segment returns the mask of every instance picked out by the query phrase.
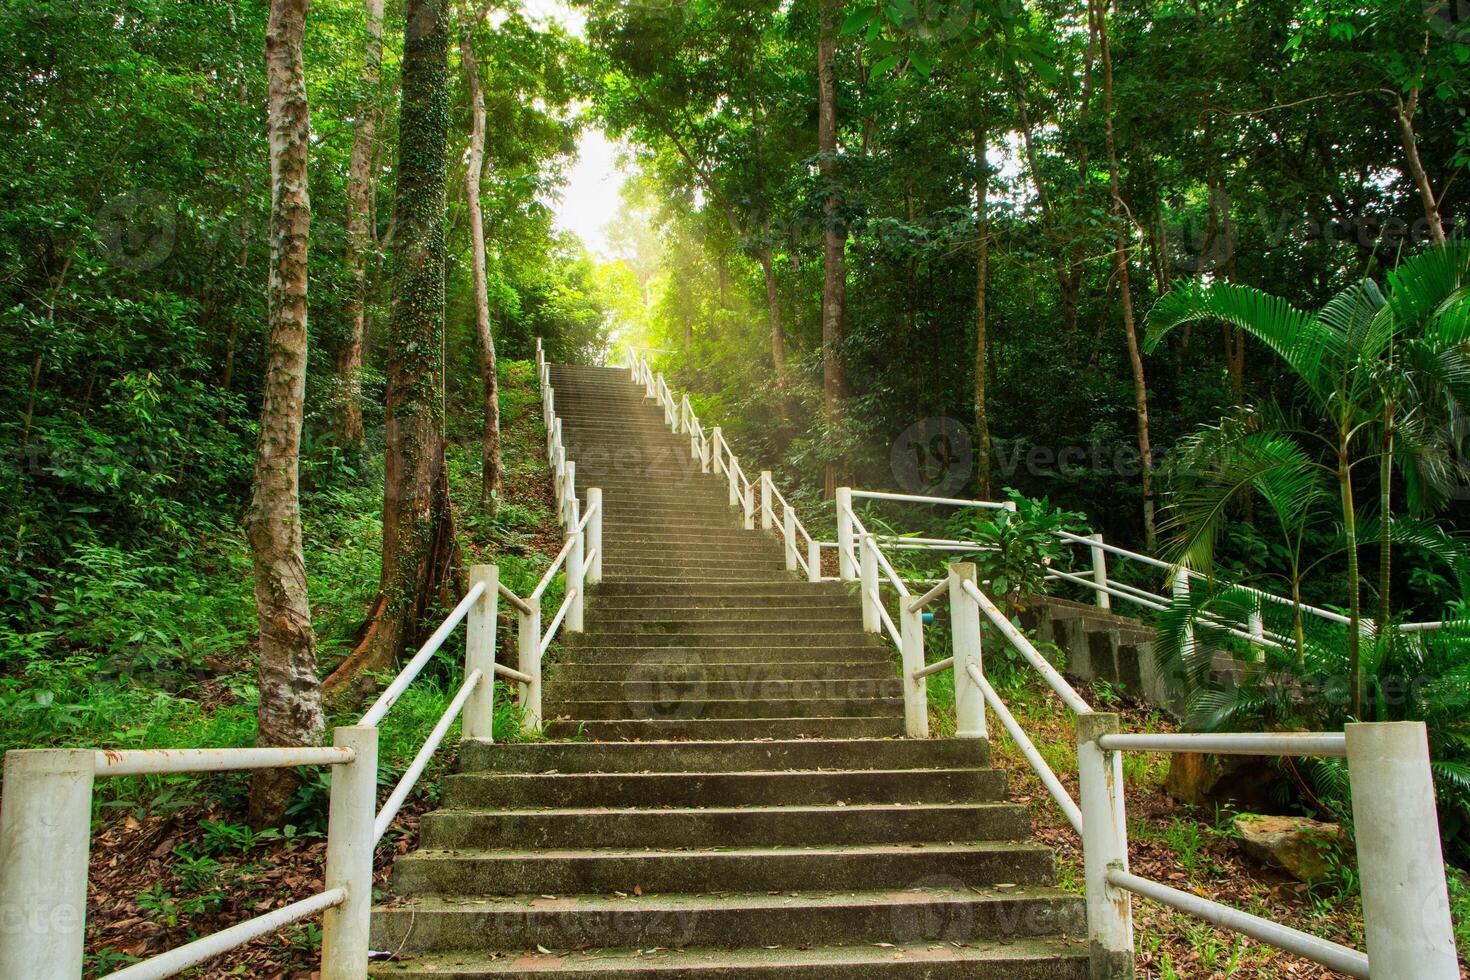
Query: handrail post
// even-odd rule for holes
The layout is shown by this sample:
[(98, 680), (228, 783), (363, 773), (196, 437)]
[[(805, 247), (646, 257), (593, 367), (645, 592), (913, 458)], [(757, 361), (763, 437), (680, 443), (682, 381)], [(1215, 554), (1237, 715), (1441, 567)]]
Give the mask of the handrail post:
[(590, 515), (588, 519), (586, 547), (592, 556), (586, 567), (586, 580), (589, 585), (598, 584), (602, 579), (603, 551), (603, 497), (601, 488), (589, 488), (587, 492), (588, 511)]
[(808, 571), (808, 581), (818, 583), (822, 580), (821, 555), (821, 548), (819, 542), (814, 538), (810, 538), (807, 547)]
[(842, 581), (852, 581), (858, 574), (853, 560), (854, 534), (852, 518), (852, 505), (851, 488), (839, 486), (836, 490), (835, 502), (839, 567), (839, 576)]
[(701, 463), (702, 471), (707, 472), (699, 433), (695, 426), (691, 424), (687, 426), (687, 430), (689, 437), (691, 460), (697, 461)]
[(10, 750), (4, 758), (3, 804), (0, 808), (0, 976), (44, 980), (76, 980), (83, 971), (94, 759), (92, 750)]
[(484, 592), (470, 608), (466, 620), (466, 651), (464, 675), (467, 679), (475, 670), (480, 670), (481, 678), (465, 702), (462, 716), (461, 735), (463, 739), (478, 738), (493, 741), (494, 689), (496, 649), (498, 587), (498, 565), (472, 565), (469, 571), (469, 585), (484, 584)]
[(729, 458), (726, 468), (728, 479), (728, 503), (731, 508), (739, 507), (741, 503), (738, 480), (738, 461), (736, 456), (732, 453)]
[(376, 815), (378, 728), (353, 726), (334, 729), (333, 745), (353, 749), (353, 761), (331, 768), (325, 882), (326, 889), (345, 888), (348, 895), (343, 903), (324, 912), (322, 931), (321, 980), (363, 980), (367, 976), (373, 878), (374, 830)]
[(912, 738), (928, 738), (929, 732), (927, 705), (927, 687), (925, 678), (917, 678), (913, 675), (924, 667), (925, 659), (922, 609), (911, 609), (909, 600), (901, 598), (901, 619), (900, 626), (906, 734)]
[(540, 643), (541, 637), (541, 611), (538, 601), (529, 613), (517, 610), (517, 633), (518, 669), (532, 678), (529, 683), (523, 682), (518, 685), (519, 701), (521, 707), (523, 732), (537, 732), (542, 728)]
[(1111, 595), (1106, 590), (1108, 586), (1108, 577), (1106, 552), (1101, 546), (1103, 542), (1103, 535), (1100, 531), (1089, 536), (1094, 543), (1091, 547), (1094, 581), (1098, 587), (1095, 592), (1096, 605), (1103, 610), (1111, 610)]
[(586, 581), (584, 560), (585, 556), (585, 530), (574, 530), (571, 547), (568, 552), (565, 569), (566, 589), (569, 595), (575, 590), (565, 621), (567, 631), (575, 633), (583, 631)]
[(972, 563), (954, 563), (949, 566), (949, 593), (954, 661), (953, 667), (956, 714), (956, 738), (985, 738), (987, 734), (984, 699), (983, 694), (967, 670), (972, 665), (983, 675), (983, 655), (979, 604), (962, 586), (963, 581), (976, 582), (976, 566)]
[(799, 566), (796, 542), (796, 521), (794, 509), (787, 503), (783, 508), (782, 522), (786, 567), (787, 571), (796, 571)]
[(691, 407), (687, 393), (681, 394), (678, 416), (678, 423), (675, 429), (675, 433), (691, 433), (693, 428), (690, 422)]
[(1430, 765), (1426, 726), (1422, 722), (1348, 723), (1345, 730), (1365, 928), (1366, 949), (1374, 978), (1412, 977), (1424, 980), (1455, 980), (1459, 974)]
[(563, 525), (570, 531), (576, 524), (578, 520), (576, 509), (577, 502), (575, 476), (575, 461), (567, 460), (565, 464), (565, 477), (562, 490), (562, 505), (559, 510), (563, 516)]
[(768, 531), (772, 529), (774, 515), (772, 499), (772, 492), (773, 488), (771, 470), (762, 470), (760, 474), (760, 503), (761, 529)]
[(1093, 980), (1126, 980), (1135, 976), (1135, 969), (1130, 895), (1109, 883), (1107, 875), (1112, 870), (1128, 871), (1127, 838), (1120, 760), (1117, 753), (1104, 751), (1097, 743), (1098, 737), (1119, 732), (1118, 715), (1110, 713), (1094, 713), (1077, 716), (1080, 809), (1082, 813), (1087, 916)]
[(859, 543), (860, 557), (860, 588), (862, 600), (863, 627), (866, 632), (877, 633), (881, 628), (881, 622), (878, 610), (878, 577), (877, 546), (873, 535), (869, 534), (862, 537)]
[(657, 398), (656, 388), (653, 373), (650, 367), (644, 361), (643, 376), (643, 380), (645, 391), (645, 398)]
[(744, 513), (744, 530), (755, 530), (755, 492), (753, 484), (747, 484), (744, 489), (743, 509)]
[(722, 472), (722, 451), (721, 447), (722, 431), (722, 426), (713, 426), (709, 439), (711, 447), (712, 471), (717, 474)]

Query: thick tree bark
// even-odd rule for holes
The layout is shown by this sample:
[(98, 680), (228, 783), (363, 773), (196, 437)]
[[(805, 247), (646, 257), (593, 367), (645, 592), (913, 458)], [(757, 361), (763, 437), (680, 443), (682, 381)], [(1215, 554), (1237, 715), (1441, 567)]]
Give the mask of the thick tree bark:
[(408, 0), (402, 74), (402, 101), (393, 252), (393, 294), (388, 343), (386, 465), (380, 593), (363, 636), (355, 650), (324, 683), (327, 696), (336, 696), (363, 673), (390, 665), (413, 636), (421, 619), (454, 588), (459, 557), (448, 500), (440, 379), (446, 264), (445, 225), (448, 118), (448, 0)]
[(348, 327), (348, 336), (337, 356), (337, 369), (343, 385), (342, 402), (338, 419), (338, 439), (345, 446), (361, 447), (364, 437), (360, 373), (364, 357), (367, 292), (367, 260), (373, 245), (371, 222), (375, 189), (372, 164), (375, 152), (377, 114), (380, 110), (376, 91), (381, 78), (384, 0), (364, 0), (366, 19), (363, 83), (369, 94), (358, 107), (359, 117), (349, 164), (347, 234), (345, 260), (350, 286), (344, 301), (344, 314)]
[(1107, 0), (1091, 0), (1104, 76), (1105, 139), (1109, 160), (1110, 189), (1116, 236), (1113, 258), (1119, 290), (1124, 328), (1134, 383), (1138, 449), (1140, 456), (1145, 543), (1151, 550), (1156, 543), (1155, 506), (1153, 491), (1153, 465), (1150, 442), (1146, 377), (1138, 338), (1130, 277), (1129, 216), (1123, 200), (1114, 126), (1113, 75), (1109, 36), (1107, 30)]
[(1407, 101), (1395, 93), (1395, 119), (1404, 151), (1407, 173), (1413, 182), (1421, 200), (1431, 241), (1442, 246), (1446, 240), (1440, 208), (1418, 150), (1414, 119), (1417, 109), (1419, 92), (1416, 86)]
[(490, 8), (484, 6), (476, 13), (465, 12), (460, 33), (461, 58), (466, 77), (471, 107), (471, 134), (465, 180), (470, 224), (477, 335), (480, 343), (484, 409), (482, 445), (481, 505), (488, 514), (495, 515), (502, 485), (501, 441), (496, 352), (489, 308), (483, 211), (480, 196), (486, 137), (486, 114), (483, 91), (472, 39), (474, 29)]
[(977, 467), (976, 486), (980, 499), (991, 498), (991, 447), (987, 405), (988, 344), (987, 298), (989, 255), (989, 229), (988, 206), (989, 168), (987, 159), (988, 133), (984, 126), (978, 126), (974, 135), (975, 164), (977, 168), (975, 195), (977, 226), (976, 263), (976, 340), (974, 356), (974, 405)]
[[(845, 396), (845, 380), (842, 357), (844, 331), (846, 226), (842, 223), (840, 196), (833, 185), (837, 178), (837, 114), (835, 80), (837, 21), (841, 11), (841, 0), (819, 0), (821, 21), (818, 49), (819, 103), (818, 141), (820, 176), (828, 188), (824, 206), (824, 283), (822, 307), (823, 393), (824, 414), (829, 425), (839, 421)], [(828, 498), (836, 494), (836, 468), (830, 461), (826, 468), (825, 487)]]
[[(303, 40), (308, 0), (272, 0), (266, 42), (271, 188), (271, 249), (268, 286), (268, 353), (252, 500), (246, 523), (253, 559), (260, 651), (257, 745), (313, 745), (321, 739), (324, 723), (302, 545), (298, 463), (303, 419), (308, 342), (307, 264), (310, 223), (308, 184), (309, 113), (304, 73)], [(257, 827), (279, 822), (298, 782), (293, 770), (270, 769), (256, 772), (251, 785), (250, 819)]]

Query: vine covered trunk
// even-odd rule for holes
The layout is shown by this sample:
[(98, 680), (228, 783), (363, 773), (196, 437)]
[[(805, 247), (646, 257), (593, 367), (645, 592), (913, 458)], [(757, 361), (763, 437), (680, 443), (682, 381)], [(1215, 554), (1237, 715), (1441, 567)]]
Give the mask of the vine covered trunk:
[(351, 654), (324, 683), (329, 697), (343, 692), (366, 672), (389, 667), (416, 633), (418, 624), (439, 600), (452, 597), (459, 558), (448, 497), (440, 376), (444, 320), (446, 260), (445, 227), (448, 117), (448, 0), (409, 0), (402, 71), (402, 103), (392, 271), (393, 293), (388, 343), (382, 559), (379, 594), (362, 637)]

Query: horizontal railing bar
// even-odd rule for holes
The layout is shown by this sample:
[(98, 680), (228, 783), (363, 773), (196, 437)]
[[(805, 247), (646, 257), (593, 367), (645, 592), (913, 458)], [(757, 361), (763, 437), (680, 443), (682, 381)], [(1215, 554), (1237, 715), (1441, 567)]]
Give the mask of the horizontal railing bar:
[(1083, 834), (1083, 820), (1081, 810), (1001, 699), (976, 666), (972, 662), (967, 668), (966, 673), (979, 687), (985, 699), (1050, 794), (1079, 836)]
[(470, 588), (466, 595), (364, 715), (359, 724), (366, 727), (376, 727), (392, 706), (467, 614), (470, 608), (485, 592), (486, 582), (478, 582)]
[(285, 926), (342, 904), (348, 897), (347, 888), (338, 887), (269, 912), (107, 975), (106, 980), (159, 980), (173, 976), (260, 937), (274, 932)]
[(1010, 509), (1010, 504), (997, 502), (935, 497), (876, 491), (866, 491), (853, 489), (850, 496), (856, 498), (884, 500), (988, 509)]
[(541, 640), (539, 646), (540, 653), (544, 655), (547, 651), (557, 631), (568, 613), (578, 593), (577, 589), (571, 589), (567, 593), (560, 607), (550, 623)]
[(468, 676), (378, 813), (374, 823), (374, 842), (379, 841), (393, 821), (453, 723), (459, 716), (468, 698), (478, 684), (485, 681), (481, 671), (475, 670)]
[(278, 747), (256, 747), (197, 749), (96, 750), (94, 758), (94, 774), (99, 777), (188, 772), (203, 772), (348, 764), (355, 758), (354, 750), (344, 747), (321, 746)]
[(1264, 732), (1260, 733), (1123, 733), (1103, 735), (1098, 740), (1099, 746), (1109, 751), (1180, 752), (1232, 755), (1328, 757), (1346, 757), (1346, 739), (1343, 733)]
[(518, 596), (502, 583), (497, 582), (497, 590), (500, 596), (504, 598), (515, 608), (519, 611), (527, 615), (531, 615), (534, 611), (534, 607)]
[(910, 598), (912, 594), (899, 576), (891, 563), (874, 541), (872, 546), (876, 559), (883, 569), (899, 596), (905, 599)]
[(902, 648), (902, 643), (899, 632), (882, 602), (877, 589), (867, 589), (867, 593), (873, 602), (880, 619), (896, 647)]
[(1090, 588), (1124, 599), (1157, 611), (1167, 610), (1168, 606), (1166, 602), (1156, 602), (1131, 593), (1122, 591), (1111, 586), (1101, 586), (1092, 579), (1055, 569), (1046, 572), (1045, 578), (1066, 580)]
[(1037, 670), (1052, 688), (1073, 711), (1079, 714), (1090, 714), (1093, 710), (1050, 663), (1035, 648), (1031, 643), (1004, 615), (995, 604), (968, 579), (963, 579), (962, 588), (979, 604), (980, 608), (1002, 634)]
[(567, 558), (573, 543), (574, 535), (569, 534), (553, 562), (528, 598), (528, 602), (533, 605), (538, 604), (544, 593)]
[(1107, 872), (1107, 880), (1113, 886), (1202, 919), (1227, 931), (1239, 933), (1321, 964), (1337, 972), (1366, 980), (1370, 975), (1368, 957), (1361, 952), (1281, 924), (1115, 868)]
[(916, 612), (922, 609), (940, 597), (948, 593), (950, 584), (948, 578), (944, 578), (923, 595), (911, 601), (908, 606), (909, 612)]
[(1100, 541), (1090, 537), (1063, 530), (1057, 530), (1053, 532), (1060, 539), (1092, 548), (1096, 548), (1108, 553), (1134, 560), (1153, 567), (1169, 570), (1175, 568), (1169, 563), (1156, 558), (1129, 550), (1116, 545)]
[(506, 677), (521, 683), (532, 683), (533, 679), (531, 675), (527, 674), (503, 664), (497, 663), (494, 666), (494, 670), (497, 675)]
[(952, 656), (938, 662), (930, 664), (912, 672), (913, 679), (918, 680), (953, 667), (956, 658)]

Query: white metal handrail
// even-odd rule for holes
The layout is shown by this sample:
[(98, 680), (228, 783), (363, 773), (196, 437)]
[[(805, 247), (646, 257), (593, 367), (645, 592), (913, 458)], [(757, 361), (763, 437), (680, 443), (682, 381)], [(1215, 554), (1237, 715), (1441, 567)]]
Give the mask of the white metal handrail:
[(3, 800), (0, 804), (0, 902), (14, 913), (0, 919), (0, 976), (17, 980), (72, 979), (82, 975), (93, 789), (96, 778), (154, 774), (319, 766), (339, 767), (342, 775), (332, 778), (327, 864), (322, 891), (109, 974), (115, 980), (152, 980), (172, 976), (295, 922), (324, 912), (321, 976), (326, 980), (365, 976), (367, 961), (366, 926), (371, 904), (372, 848), (361, 849), (361, 832), (376, 782), (377, 729), (337, 728), (333, 747), (309, 746), (119, 750), (65, 749), (13, 750), (5, 755)]
[[(1349, 724), (1342, 733), (1119, 733), (1117, 715), (1092, 711), (978, 587), (973, 564), (950, 565), (950, 596), (956, 664), (964, 664), (965, 685), (955, 687), (956, 721), (960, 737), (985, 737), (985, 705), (994, 713), (1082, 840), (1089, 939), (1094, 975), (1132, 975), (1134, 954), (1130, 893), (1144, 897), (1356, 977), (1389, 980), (1409, 976), (1448, 980), (1460, 977), (1438, 828), (1426, 730), (1422, 723)], [(1125, 751), (1333, 757), (1347, 758), (1354, 811), (1367, 946), (1365, 953), (1130, 873), (1121, 753)], [(1076, 714), (1080, 801), (1075, 801), (984, 676), (980, 645), (982, 612), (1009, 645), (1035, 667)]]
[[(1204, 573), (1175, 565), (1104, 541), (1100, 533), (1085, 535), (1058, 529), (1052, 533), (1059, 541), (1091, 549), (1092, 578), (1059, 569), (1048, 569), (1046, 579), (1068, 582), (1093, 592), (1097, 606), (1110, 611), (1113, 597), (1156, 611), (1169, 608), (1171, 597), (1153, 593), (1109, 576), (1106, 555), (1112, 555), (1170, 573), (1173, 597), (1188, 594), (1189, 582), (1210, 580)], [(850, 501), (863, 499), (997, 510), (1016, 508), (1013, 502), (972, 500), (843, 488), (838, 490), (838, 554), (860, 526)], [(1254, 613), (1243, 627), (1224, 622), (1215, 614), (1205, 610), (1197, 615), (1201, 622), (1259, 646), (1285, 648), (1296, 642), (1286, 635), (1265, 629), (1260, 613)], [(982, 544), (955, 539), (888, 535), (879, 537), (897, 550), (962, 551), (988, 550)], [(1232, 586), (1256, 596), (1263, 602), (1285, 607), (1295, 606), (1304, 614), (1339, 625), (1350, 624), (1349, 616), (1250, 586)], [(1400, 632), (1420, 632), (1444, 628), (1443, 621), (1395, 624)], [(856, 559), (842, 563), (840, 578), (848, 580), (856, 577)], [(1362, 628), (1371, 631), (1374, 624), (1364, 619)], [(853, 517), (846, 528), (844, 510)]]

